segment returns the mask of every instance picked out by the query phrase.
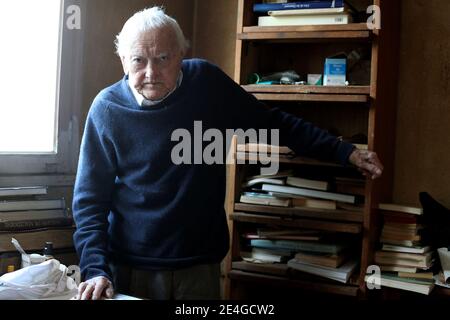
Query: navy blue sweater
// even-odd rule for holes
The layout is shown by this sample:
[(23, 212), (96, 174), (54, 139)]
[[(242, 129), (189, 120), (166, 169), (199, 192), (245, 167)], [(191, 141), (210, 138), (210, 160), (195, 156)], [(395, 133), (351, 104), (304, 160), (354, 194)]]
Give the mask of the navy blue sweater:
[(247, 93), (217, 67), (203, 60), (184, 60), (182, 67), (184, 76), (181, 86), (159, 105), (143, 108), (138, 105), (127, 83), (127, 77), (100, 92), (93, 102), (88, 115), (82, 142), (74, 192), (73, 213), (77, 228), (74, 237), (75, 246), (80, 257), (80, 264), (83, 278), (88, 279), (100, 275), (112, 278), (109, 263), (122, 263), (145, 269), (176, 269), (203, 263), (219, 263), (227, 253), (229, 240), (224, 206), (225, 188), (225, 165), (189, 164), (174, 165), (171, 159), (171, 150), (179, 142), (171, 141), (172, 132), (181, 127), (194, 134), (194, 121), (202, 121), (203, 129), (216, 128), (223, 132), (227, 129), (270, 128), (280, 128), (280, 144), (288, 146), (299, 154), (345, 163), (354, 146), (342, 142), (307, 122), (276, 109), (267, 109), (251, 95)]

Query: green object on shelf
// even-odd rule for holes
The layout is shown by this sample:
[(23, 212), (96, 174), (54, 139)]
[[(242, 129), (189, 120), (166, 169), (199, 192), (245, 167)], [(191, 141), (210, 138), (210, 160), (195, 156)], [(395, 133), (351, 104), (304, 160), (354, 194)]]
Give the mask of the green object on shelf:
[(296, 72), (292, 70), (287, 70), (289, 71), (277, 72), (273, 73), (262, 76), (256, 73), (253, 73), (248, 76), (248, 84), (259, 84), (263, 85), (263, 84), (267, 85), (274, 84), (293, 84), (298, 81), (300, 81), (300, 76)]
[(259, 80), (260, 82), (260, 76), (256, 73), (252, 73), (254, 74), (250, 74), (248, 78), (248, 83), (251, 84), (258, 84)]
[(263, 81), (256, 83), (259, 85), (267, 85), (280, 84), (280, 82), (278, 81)]
[(271, 80), (264, 81), (257, 73), (254, 73), (250, 75), (248, 79), (248, 83), (251, 84), (267, 85), (280, 84), (280, 82), (279, 81)]

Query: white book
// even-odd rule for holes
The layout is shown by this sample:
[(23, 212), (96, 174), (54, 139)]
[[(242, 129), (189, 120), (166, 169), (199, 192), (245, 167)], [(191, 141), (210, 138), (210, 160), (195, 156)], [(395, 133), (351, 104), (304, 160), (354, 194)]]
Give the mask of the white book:
[(347, 24), (351, 22), (351, 15), (344, 13), (340, 14), (332, 14), (310, 15), (298, 16), (300, 15), (270, 16), (260, 16), (258, 19), (258, 26), (292, 26), (315, 25), (336, 25)]
[(312, 15), (325, 14), (329, 14), (344, 13), (346, 9), (346, 8), (342, 7), (338, 7), (336, 8), (332, 8), (310, 9), (302, 9), (282, 10), (278, 10), (268, 11), (269, 16), (280, 16), (301, 15)]
[(284, 178), (286, 178), (290, 176), (293, 176), (294, 173), (293, 170), (283, 170), (285, 171), (280, 171), (276, 174), (272, 175), (258, 175), (250, 176), (246, 178), (246, 181), (249, 181), (255, 179), (261, 178), (278, 179), (282, 179), (284, 182)]
[(375, 259), (381, 258), (381, 259), (385, 258), (398, 259), (403, 259), (420, 262), (426, 262), (431, 260), (433, 252), (428, 252), (423, 254), (411, 253), (400, 252), (384, 251), (380, 250), (375, 252)]
[(356, 203), (356, 197), (352, 195), (339, 194), (335, 193), (321, 191), (302, 188), (285, 186), (279, 186), (275, 185), (263, 184), (261, 189), (268, 192), (273, 192), (296, 195), (329, 200), (333, 200), (348, 203)]
[(427, 246), (419, 247), (421, 246), (409, 247), (402, 246), (387, 244), (383, 244), (382, 249), (382, 250), (387, 251), (399, 252), (410, 253), (415, 253), (420, 254), (428, 252), (431, 250), (431, 246)]
[(345, 263), (341, 266), (337, 268), (328, 267), (322, 266), (301, 262), (295, 259), (290, 259), (287, 264), (290, 268), (312, 274), (324, 277), (338, 281), (343, 283), (347, 283), (350, 277), (356, 268), (359, 263), (355, 260), (350, 260)]
[(281, 251), (267, 249), (257, 248), (252, 248), (252, 251), (248, 252), (249, 251), (241, 251), (241, 257), (245, 260), (251, 262), (267, 262), (271, 263), (276, 262), (285, 262), (291, 255), (291, 253), (280, 250)]
[(380, 265), (380, 268), (382, 272), (402, 272), (417, 273), (419, 268), (415, 267), (402, 266), (394, 265)]
[(12, 201), (4, 201), (0, 202), (0, 212), (15, 211), (37, 210), (60, 209), (65, 209), (65, 199), (55, 199), (53, 200), (34, 200)]
[(384, 265), (382, 264), (389, 265), (396, 265), (400, 266), (413, 267), (425, 269), (432, 267), (433, 263), (434, 262), (430, 260), (428, 261), (419, 261), (411, 259), (396, 258), (378, 257), (376, 256), (374, 260), (376, 264)]
[(268, 195), (246, 192), (240, 196), (240, 202), (243, 203), (252, 204), (263, 205), (272, 206), (287, 207), (291, 206), (292, 201), (289, 199), (278, 198)]
[(0, 197), (5, 196), (13, 196), (32, 195), (42, 195), (47, 194), (47, 187), (39, 186), (35, 186), (37, 187), (18, 187), (0, 188)]
[(329, 183), (326, 181), (314, 180), (301, 178), (299, 177), (288, 177), (285, 184), (298, 187), (308, 188), (318, 190), (327, 191), (329, 188)]
[(251, 179), (243, 183), (243, 187), (248, 187), (253, 186), (257, 184), (267, 183), (268, 184), (285, 185), (284, 180), (272, 178), (254, 178), (256, 179)]
[[(434, 287), (433, 283), (422, 283), (410, 281), (393, 276), (390, 276), (382, 274), (380, 278), (380, 283), (381, 287), (389, 287), (404, 290), (415, 292), (423, 294), (428, 295)], [(366, 282), (372, 278), (366, 276), (365, 279)]]
[(413, 214), (418, 215), (422, 215), (423, 213), (423, 209), (419, 207), (408, 206), (390, 203), (379, 203), (379, 209), (383, 210), (399, 212)]

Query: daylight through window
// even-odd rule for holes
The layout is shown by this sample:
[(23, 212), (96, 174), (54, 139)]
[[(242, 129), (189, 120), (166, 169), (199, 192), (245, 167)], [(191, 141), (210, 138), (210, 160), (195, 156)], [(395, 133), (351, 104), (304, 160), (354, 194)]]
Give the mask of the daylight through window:
[(0, 103), (0, 153), (51, 153), (56, 152), (58, 85), (61, 1), (54, 0), (48, 1), (22, 0), (17, 2), (9, 1), (0, 1), (0, 38), (2, 42), (0, 53), (0, 59), (2, 74), (0, 81), (1, 94)]

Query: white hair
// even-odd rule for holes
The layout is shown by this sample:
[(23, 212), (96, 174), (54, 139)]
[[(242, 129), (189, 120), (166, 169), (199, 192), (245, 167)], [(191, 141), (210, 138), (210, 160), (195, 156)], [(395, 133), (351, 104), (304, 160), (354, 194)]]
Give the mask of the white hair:
[(172, 28), (175, 33), (176, 39), (180, 50), (183, 55), (185, 54), (189, 46), (188, 42), (185, 38), (183, 33), (177, 21), (171, 17), (165, 14), (164, 9), (161, 7), (156, 6), (151, 8), (145, 9), (136, 13), (130, 18), (127, 21), (124, 25), (122, 30), (116, 37), (115, 43), (116, 47), (116, 52), (119, 57), (125, 56), (129, 51), (139, 35), (145, 32), (159, 29), (168, 26), (172, 27)]

